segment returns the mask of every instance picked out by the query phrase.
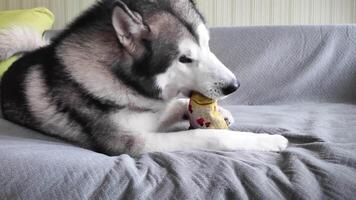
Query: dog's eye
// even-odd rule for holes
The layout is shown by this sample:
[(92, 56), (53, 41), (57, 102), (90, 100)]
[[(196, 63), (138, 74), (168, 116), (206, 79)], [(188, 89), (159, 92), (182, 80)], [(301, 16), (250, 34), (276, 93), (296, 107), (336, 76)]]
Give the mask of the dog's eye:
[(184, 63), (192, 63), (193, 61), (193, 59), (189, 58), (186, 56), (182, 56), (179, 58), (179, 62)]

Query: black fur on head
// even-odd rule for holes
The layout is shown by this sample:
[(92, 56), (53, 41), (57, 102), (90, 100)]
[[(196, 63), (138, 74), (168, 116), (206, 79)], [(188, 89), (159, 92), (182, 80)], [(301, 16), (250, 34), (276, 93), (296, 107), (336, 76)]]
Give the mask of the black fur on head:
[[(177, 11), (174, 4), (175, 0), (106, 0), (102, 0), (74, 21), (64, 32), (54, 39), (54, 45), (60, 45), (61, 43), (74, 35), (79, 36), (83, 41), (83, 46), (92, 41), (94, 37), (107, 37), (106, 41), (112, 39), (111, 43), (115, 43), (112, 52), (119, 52), (117, 56), (112, 56), (112, 60), (106, 64), (117, 76), (123, 82), (139, 93), (149, 98), (160, 99), (160, 89), (155, 86), (155, 76), (166, 71), (167, 69), (179, 55), (178, 46), (179, 37), (190, 37), (198, 41), (198, 37), (194, 31), (194, 27), (198, 24), (193, 21), (188, 20), (181, 16), (180, 10)], [(133, 16), (132, 22), (118, 23), (117, 27), (113, 26), (114, 23), (113, 16), (117, 11), (117, 7), (123, 8), (119, 12), (123, 11), (128, 12), (126, 17)], [(198, 23), (204, 20), (196, 9), (195, 3), (190, 0), (184, 0), (188, 4), (192, 4), (185, 9), (189, 8), (191, 12), (198, 14)], [(138, 26), (148, 33), (141, 34), (124, 33), (126, 29), (131, 29), (137, 31)], [(93, 55), (91, 59), (99, 59), (100, 55)], [(120, 20), (127, 20), (123, 16), (119, 13)], [(142, 25), (138, 24), (137, 20), (142, 19)], [(131, 27), (126, 23), (132, 23), (135, 27)], [(129, 50), (132, 48), (135, 52)]]

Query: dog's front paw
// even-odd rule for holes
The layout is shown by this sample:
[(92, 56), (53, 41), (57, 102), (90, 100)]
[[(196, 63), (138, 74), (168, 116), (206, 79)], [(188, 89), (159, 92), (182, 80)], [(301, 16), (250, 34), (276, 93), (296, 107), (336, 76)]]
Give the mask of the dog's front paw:
[(276, 152), (282, 151), (286, 149), (288, 145), (288, 140), (284, 137), (280, 135), (272, 135), (266, 134), (262, 134), (258, 137), (257, 141), (258, 139), (257, 143), (259, 150), (266, 151), (278, 151)]
[(219, 107), (219, 111), (224, 118), (226, 122), (229, 127), (234, 124), (235, 121), (231, 112), (230, 111), (225, 109), (221, 107)]
[(213, 134), (208, 138), (213, 140), (210, 143), (220, 148), (218, 150), (244, 150), (267, 151), (274, 151), (278, 152), (286, 149), (288, 145), (288, 140), (284, 137), (280, 135), (261, 134), (257, 134), (248, 132), (239, 132), (227, 130), (214, 130), (217, 135)]

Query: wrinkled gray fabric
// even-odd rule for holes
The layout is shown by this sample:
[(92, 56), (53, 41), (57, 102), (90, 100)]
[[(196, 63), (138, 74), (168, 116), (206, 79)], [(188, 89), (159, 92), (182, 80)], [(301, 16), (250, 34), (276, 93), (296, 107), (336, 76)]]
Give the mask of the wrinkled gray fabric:
[(240, 79), (242, 87), (236, 94), (224, 101), (235, 116), (236, 122), (234, 129), (239, 130), (285, 135), (291, 141), (291, 145), (287, 150), (280, 153), (249, 151), (222, 152), (214, 151), (197, 151), (147, 154), (135, 159), (126, 155), (111, 157), (80, 148), (20, 127), (0, 118), (0, 199), (353, 199), (356, 194), (356, 72), (356, 26), (337, 26), (319, 27), (315, 26), (291, 27), (267, 27), (221, 28), (212, 30), (212, 47), (225, 64), (231, 66)]

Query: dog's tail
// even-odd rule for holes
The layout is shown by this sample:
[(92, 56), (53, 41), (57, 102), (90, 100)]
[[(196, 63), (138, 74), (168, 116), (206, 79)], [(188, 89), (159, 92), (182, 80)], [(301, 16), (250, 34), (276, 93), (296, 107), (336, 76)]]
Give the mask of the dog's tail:
[(15, 26), (4, 29), (0, 29), (0, 61), (8, 58), (16, 54), (31, 51), (41, 47), (47, 45), (47, 42), (43, 39), (41, 34), (37, 31), (31, 28), (25, 27)]

